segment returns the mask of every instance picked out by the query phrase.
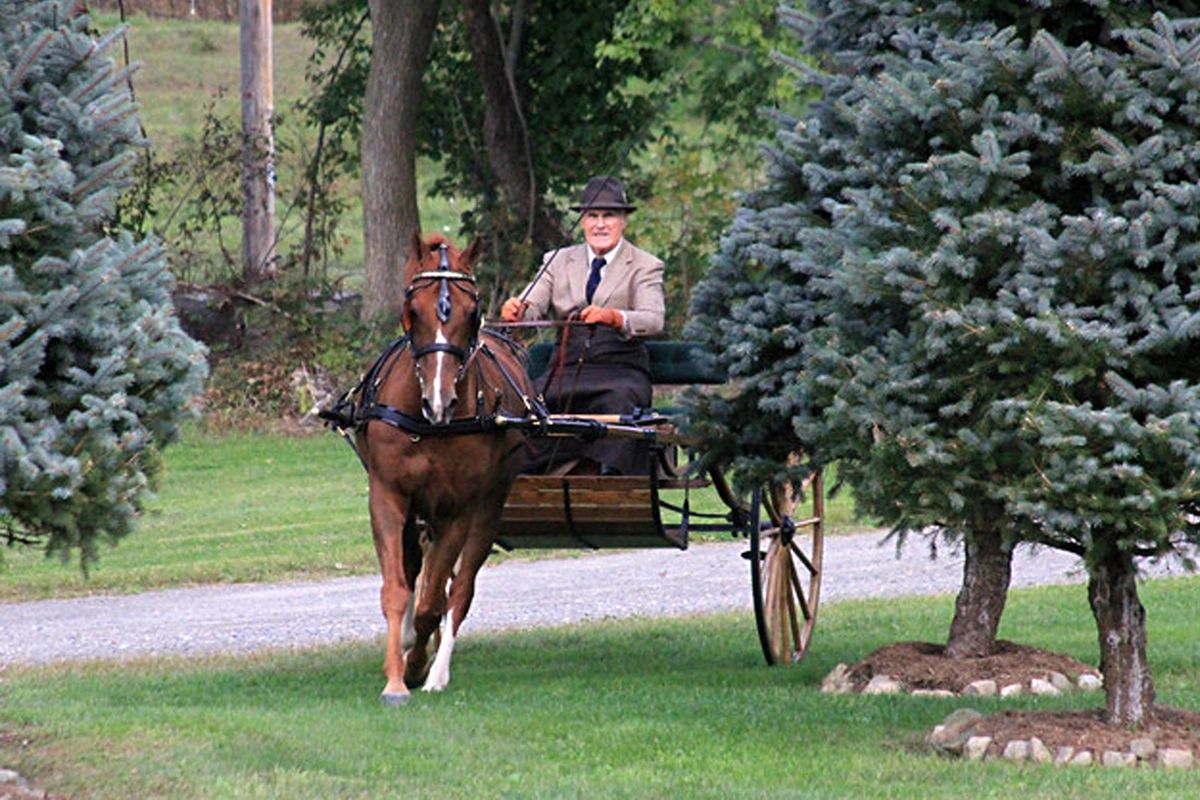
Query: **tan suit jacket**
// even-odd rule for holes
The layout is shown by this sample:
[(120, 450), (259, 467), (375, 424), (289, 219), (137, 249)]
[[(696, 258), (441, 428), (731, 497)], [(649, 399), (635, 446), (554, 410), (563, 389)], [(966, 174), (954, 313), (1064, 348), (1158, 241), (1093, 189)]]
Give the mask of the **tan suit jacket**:
[[(659, 335), (664, 328), (665, 308), (663, 285), (664, 264), (661, 260), (623, 240), (614, 259), (604, 267), (602, 277), (591, 304), (620, 310), (626, 319), (624, 336), (646, 337)], [(586, 307), (586, 285), (590, 270), (585, 243), (546, 253), (542, 264), (550, 263), (525, 297), (529, 304), (524, 319), (564, 318)]]

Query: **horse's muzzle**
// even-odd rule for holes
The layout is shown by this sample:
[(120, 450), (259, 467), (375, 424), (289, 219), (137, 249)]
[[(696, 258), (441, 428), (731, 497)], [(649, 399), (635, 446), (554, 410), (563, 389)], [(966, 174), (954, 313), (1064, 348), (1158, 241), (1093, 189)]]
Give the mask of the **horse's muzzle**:
[(436, 426), (446, 425), (452, 420), (454, 411), (457, 404), (457, 397), (451, 397), (440, 409), (436, 409), (427, 398), (422, 398), (422, 414), (429, 423)]

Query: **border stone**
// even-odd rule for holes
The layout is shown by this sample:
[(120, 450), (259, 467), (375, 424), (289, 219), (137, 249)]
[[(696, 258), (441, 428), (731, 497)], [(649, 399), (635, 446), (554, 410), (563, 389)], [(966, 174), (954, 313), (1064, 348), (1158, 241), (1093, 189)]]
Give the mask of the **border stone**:
[(1070, 763), (1075, 753), (1075, 749), (1070, 746), (1060, 746), (1057, 750), (1053, 761), (1054, 767), (1061, 767)]
[(1006, 744), (1002, 754), (1002, 758), (1010, 761), (1021, 762), (1028, 759), (1030, 752), (1029, 742), (1024, 740), (1011, 740)]
[(1101, 676), (1089, 672), (1079, 676), (1077, 680), (1077, 684), (1080, 689), (1084, 691), (1097, 691), (1103, 688), (1103, 681)]
[(1196, 763), (1195, 757), (1190, 750), (1167, 748), (1157, 752), (1157, 762), (1159, 766), (1166, 768), (1177, 768), (1190, 769), (1194, 767)]
[(849, 693), (853, 690), (852, 683), (848, 676), (848, 666), (844, 663), (838, 663), (835, 667), (823, 680), (821, 686), (821, 692), (825, 693), (842, 694)]
[(947, 752), (957, 754), (961, 753), (972, 734), (975, 726), (984, 716), (978, 711), (970, 708), (958, 708), (949, 715), (927, 735), (926, 742), (937, 749)]
[(865, 695), (888, 695), (899, 694), (904, 691), (903, 685), (898, 681), (885, 674), (880, 674), (872, 677), (861, 693)]
[(1067, 763), (1072, 766), (1091, 766), (1093, 763), (1093, 755), (1091, 751), (1087, 750), (1083, 750), (1074, 754)]
[(1016, 683), (1005, 686), (1001, 688), (999, 694), (1001, 698), (1007, 698), (1018, 697), (1024, 693), (1024, 688), (1022, 684)]
[(994, 680), (986, 679), (971, 682), (963, 689), (962, 694), (966, 696), (990, 697), (997, 695), (997, 685)]
[(970, 736), (967, 740), (963, 747), (962, 755), (966, 760), (973, 761), (979, 761), (984, 758), (992, 742), (992, 738), (987, 736)]
[(0, 768), (0, 783), (7, 783), (14, 784), (27, 791), (30, 787), (26, 780), (17, 772), (13, 770), (5, 768)]
[(1139, 737), (1131, 741), (1129, 745), (1129, 751), (1133, 755), (1140, 761), (1148, 761), (1153, 757), (1157, 750), (1155, 742), (1151, 739), (1147, 737)]
[(1033, 678), (1030, 682), (1030, 693), (1036, 696), (1057, 696), (1062, 693), (1055, 685), (1048, 680)]
[(1038, 737), (1032, 737), (1029, 741), (1029, 759), (1034, 762), (1041, 764), (1052, 763), (1054, 758), (1049, 749)]
[(1105, 751), (1101, 758), (1101, 764), (1105, 767), (1131, 767), (1136, 765), (1137, 759), (1133, 753), (1117, 751)]

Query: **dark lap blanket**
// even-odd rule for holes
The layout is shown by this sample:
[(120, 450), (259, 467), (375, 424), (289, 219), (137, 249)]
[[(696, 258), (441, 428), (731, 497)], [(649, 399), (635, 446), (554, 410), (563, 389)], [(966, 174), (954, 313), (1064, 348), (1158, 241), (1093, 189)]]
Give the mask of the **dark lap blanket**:
[[(648, 352), (643, 341), (622, 339), (612, 328), (602, 327), (594, 329), (566, 329), (565, 342), (561, 340), (551, 357), (550, 365), (539, 388), (551, 413), (576, 414), (624, 414), (651, 407), (652, 397)], [(649, 449), (645, 443), (616, 439), (585, 442), (572, 438), (529, 440), (529, 456), (525, 472), (542, 473), (557, 464), (581, 458), (590, 459), (606, 470), (624, 474), (647, 474), (649, 467)]]

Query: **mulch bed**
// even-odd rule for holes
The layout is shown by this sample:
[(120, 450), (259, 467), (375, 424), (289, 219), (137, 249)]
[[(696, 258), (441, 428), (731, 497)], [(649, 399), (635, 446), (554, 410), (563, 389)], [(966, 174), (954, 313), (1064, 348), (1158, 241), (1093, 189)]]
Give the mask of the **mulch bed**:
[[(873, 676), (884, 674), (902, 682), (909, 689), (944, 689), (960, 694), (969, 683), (990, 678), (1000, 687), (1017, 683), (1028, 686), (1031, 678), (1046, 678), (1049, 672), (1059, 672), (1075, 681), (1083, 673), (1098, 674), (1096, 668), (1067, 655), (999, 640), (994, 655), (976, 659), (952, 660), (944, 657), (944, 646), (923, 642), (901, 642), (883, 647), (850, 667), (847, 676), (859, 692)], [(990, 757), (1000, 756), (1009, 741), (1038, 738), (1053, 752), (1062, 747), (1072, 747), (1075, 751), (1090, 750), (1098, 755), (1108, 751), (1128, 751), (1132, 739), (1151, 738), (1159, 750), (1170, 748), (1188, 750), (1200, 756), (1200, 713), (1158, 706), (1150, 726), (1135, 731), (1103, 723), (1103, 709), (1066, 712), (1034, 711), (1007, 711), (986, 716), (973, 727), (973, 735), (991, 737), (993, 741), (988, 750)], [(1104, 706), (1104, 694), (1096, 692), (1097, 705)]]
[(989, 755), (998, 756), (1009, 741), (1037, 737), (1053, 752), (1065, 746), (1101, 754), (1107, 751), (1127, 751), (1133, 739), (1150, 738), (1158, 750), (1173, 748), (1200, 753), (1200, 713), (1158, 706), (1151, 725), (1136, 731), (1104, 723), (1102, 719), (1103, 709), (1072, 712), (1047, 712), (1011, 711), (987, 716), (974, 727), (974, 735), (993, 737), (993, 742), (989, 747)]
[(899, 642), (880, 648), (849, 668), (847, 676), (853, 684), (855, 691), (861, 691), (874, 675), (887, 675), (900, 681), (908, 689), (944, 689), (959, 693), (972, 682), (984, 679), (994, 679), (999, 687), (1019, 683), (1028, 686), (1031, 678), (1045, 679), (1050, 672), (1058, 672), (1075, 681), (1083, 673), (1099, 674), (1096, 668), (1067, 655), (1026, 646), (998, 639), (994, 654), (982, 658), (953, 660), (944, 657), (944, 646), (926, 642)]

